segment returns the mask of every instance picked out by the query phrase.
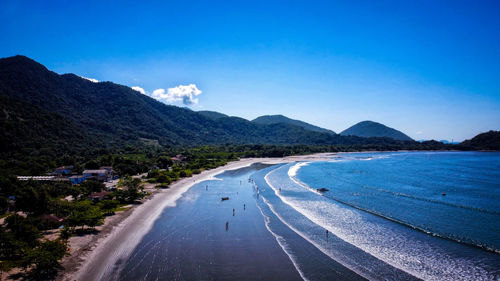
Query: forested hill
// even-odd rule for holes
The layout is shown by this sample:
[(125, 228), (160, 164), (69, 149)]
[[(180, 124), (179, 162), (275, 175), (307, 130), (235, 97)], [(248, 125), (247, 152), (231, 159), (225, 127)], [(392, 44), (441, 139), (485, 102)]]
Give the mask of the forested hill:
[(196, 112), (204, 116), (214, 120), (217, 119), (225, 117), (229, 117), (229, 116), (222, 113), (221, 113), (214, 111), (202, 110), (204, 111), (198, 111)]
[[(303, 123), (283, 122), (263, 124), (236, 117), (229, 117), (223, 114), (208, 112), (199, 113), (188, 109), (164, 104), (134, 90), (129, 87), (109, 82), (93, 82), (73, 74), (60, 75), (47, 69), (42, 65), (24, 56), (17, 56), (0, 59), (0, 172), (28, 171), (32, 174), (43, 172), (49, 167), (85, 161), (104, 154), (115, 153), (131, 148), (172, 149), (191, 147), (203, 145), (281, 145), (302, 145), (301, 152), (376, 149), (440, 149), (442, 144), (425, 143), (421, 144), (413, 141), (400, 141), (388, 138), (366, 138), (355, 136), (341, 136), (330, 131), (312, 130)], [(314, 150), (305, 145), (316, 146)]]
[(481, 150), (493, 150), (500, 151), (500, 131), (491, 131), (482, 133), (469, 140), (465, 140), (464, 142), (460, 143), (460, 147), (461, 146), (468, 149)]
[(251, 121), (258, 124), (277, 124), (281, 123), (293, 125), (301, 127), (305, 129), (306, 130), (318, 132), (331, 134), (336, 135), (333, 131), (316, 126), (299, 120), (292, 119), (282, 115), (263, 115)]
[[(42, 65), (24, 56), (17, 56), (0, 59), (0, 95), (21, 103), (36, 107), (45, 112), (57, 115), (62, 121), (90, 138), (97, 139), (108, 146), (136, 143), (144, 140), (165, 145), (174, 145), (190, 146), (206, 144), (302, 144), (314, 145), (349, 144), (361, 144), (369, 142), (379, 142), (353, 137), (346, 137), (307, 130), (299, 126), (281, 123), (273, 124), (258, 124), (241, 118), (231, 117), (210, 118), (194, 111), (161, 103), (128, 87), (108, 82), (95, 83), (73, 74), (60, 75), (48, 70)], [(41, 117), (38, 122), (45, 123), (52, 122)], [(18, 117), (22, 119), (24, 113), (21, 109)], [(36, 138), (37, 133), (32, 131), (31, 136)]]
[(344, 136), (348, 136), (371, 137), (386, 137), (391, 138), (397, 140), (408, 141), (412, 141), (413, 139), (401, 132), (395, 129), (391, 128), (379, 123), (371, 121), (362, 121), (339, 133)]

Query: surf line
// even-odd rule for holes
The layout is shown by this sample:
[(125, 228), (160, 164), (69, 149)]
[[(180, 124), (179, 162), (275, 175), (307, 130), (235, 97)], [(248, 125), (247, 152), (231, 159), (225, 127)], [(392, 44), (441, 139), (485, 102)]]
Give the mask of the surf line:
[[(291, 225), (280, 215), (278, 213), (275, 209), (264, 196), (262, 196), (263, 200), (270, 209), (275, 216), (284, 224), (288, 227), (298, 235), (311, 244), (320, 251), (324, 254), (345, 267), (351, 270), (357, 274), (369, 280), (374, 279), (370, 276), (366, 275), (366, 273), (360, 271), (345, 263), (344, 261), (335, 259), (335, 258), (316, 242), (312, 240), (303, 233)], [(269, 174), (275, 171), (275, 169), (267, 174), (264, 178), (267, 184), (272, 188), (277, 196), (277, 191), (270, 184), (267, 178)], [(291, 207), (291, 205), (283, 200), (280, 196), (278, 198)], [(300, 211), (299, 213), (303, 215)], [(306, 215), (305, 217), (309, 219)], [(292, 207), (294, 210), (296, 209)], [(346, 243), (350, 243), (346, 241)]]
[[(287, 251), (287, 247), (285, 244), (285, 239), (281, 236), (272, 231), (269, 226), (270, 220), (263, 212), (261, 208), (257, 202), (257, 206), (264, 219), (265, 224), (266, 228), (275, 238), (275, 239), (278, 243), (282, 249), (289, 258), (299, 274), (304, 281), (309, 281), (309, 279), (305, 276), (294, 256)], [(264, 196), (263, 199), (265, 200)]]
[[(480, 244), (466, 238), (461, 237), (457, 238), (450, 237), (434, 232), (425, 229), (421, 227), (406, 223), (406, 222), (390, 217), (374, 211), (357, 206), (328, 195), (329, 194), (322, 194), (296, 178), (296, 174), (301, 167), (309, 164), (311, 162), (300, 162), (289, 168), (288, 175), (291, 180), (298, 185), (314, 193), (319, 194), (338, 203), (387, 220), (409, 228), (438, 238), (473, 247), (500, 255), (500, 249), (496, 249), (494, 246), (487, 244)], [(458, 208), (468, 209), (493, 214), (498, 214), (499, 212), (492, 211), (481, 209), (446, 203), (440, 203), (440, 204)], [(401, 195), (400, 196), (428, 202), (434, 202), (434, 200), (428, 200), (420, 199), (417, 197)], [(374, 188), (362, 186), (362, 188), (377, 190), (382, 192), (393, 193), (389, 191), (381, 190)], [(281, 200), (291, 207), (296, 210), (289, 202), (284, 199)], [(266, 177), (267, 184), (272, 188), (272, 186)], [(265, 176), (269, 175), (276, 170), (273, 170)], [(282, 198), (276, 193), (277, 197)]]

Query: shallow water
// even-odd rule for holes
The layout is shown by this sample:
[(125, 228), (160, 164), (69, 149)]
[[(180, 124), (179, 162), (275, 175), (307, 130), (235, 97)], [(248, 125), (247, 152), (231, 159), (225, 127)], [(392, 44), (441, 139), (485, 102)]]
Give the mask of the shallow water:
[[(343, 154), (325, 162), (291, 164), (274, 170), (266, 176), (267, 182), (280, 199), (275, 205), (286, 205), (316, 225), (327, 230), (343, 241), (358, 248), (361, 252), (351, 252), (327, 245), (318, 245), (334, 259), (338, 259), (339, 252), (352, 256), (353, 260), (344, 259), (345, 265), (365, 276), (376, 279), (403, 279), (390, 277), (390, 271), (381, 274), (381, 269), (396, 268), (418, 278), (432, 280), (498, 280), (500, 276), (500, 256), (494, 252), (498, 244), (500, 223), (498, 211), (500, 186), (498, 182), (500, 153), (462, 152), (458, 153), (410, 152), (396, 153), (369, 153)], [(375, 258), (384, 262), (388, 265), (374, 267), (362, 263), (362, 253), (366, 253)], [(298, 224), (295, 215), (288, 215), (291, 226)], [(329, 188), (328, 192), (321, 194), (314, 189), (322, 187)]]
[[(275, 236), (267, 229), (264, 218), (256, 204), (256, 196), (252, 184), (248, 182), (249, 175), (265, 166), (255, 165), (248, 168), (226, 172), (216, 177), (220, 180), (205, 181), (194, 186), (184, 194), (175, 208), (167, 208), (155, 223), (151, 231), (146, 235), (127, 261), (123, 264), (118, 277), (119, 280), (274, 280), (303, 280), (292, 261), (277, 241)], [(221, 197), (229, 197), (228, 201), (221, 201)]]
[[(400, 152), (396, 153), (359, 153), (334, 155), (330, 161), (308, 163), (304, 162), (271, 166), (257, 165), (221, 174), (217, 179), (196, 184), (181, 197), (175, 208), (166, 208), (149, 233), (145, 236), (129, 258), (118, 265), (116, 279), (125, 280), (360, 280), (500, 280), (499, 230), (500, 224), (500, 153), (462, 152)], [(315, 190), (321, 187), (329, 188), (328, 192), (320, 193)], [(227, 196), (230, 200), (220, 201)]]

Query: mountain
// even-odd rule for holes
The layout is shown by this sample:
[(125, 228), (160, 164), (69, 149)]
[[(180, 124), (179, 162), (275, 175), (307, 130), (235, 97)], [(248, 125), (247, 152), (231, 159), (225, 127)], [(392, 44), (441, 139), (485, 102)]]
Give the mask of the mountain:
[(480, 150), (500, 150), (500, 131), (490, 131), (488, 132), (482, 133), (469, 140), (466, 140), (461, 143), (460, 142), (460, 146), (471, 149)]
[[(61, 164), (81, 162), (86, 159), (93, 159), (100, 155), (108, 155), (131, 149), (141, 149), (146, 146), (153, 146), (156, 150), (158, 145), (168, 148), (191, 147), (203, 145), (257, 145), (255, 149), (262, 145), (301, 145), (300, 151), (324, 151), (328, 145), (329, 152), (339, 149), (347, 151), (354, 151), (362, 149), (381, 150), (396, 149), (440, 149), (444, 147), (431, 143), (419, 144), (412, 141), (399, 141), (386, 138), (366, 138), (355, 136), (342, 136), (318, 127), (282, 116), (261, 118), (251, 121), (214, 112), (197, 112), (187, 109), (162, 103), (129, 87), (109, 82), (92, 81), (73, 74), (58, 74), (49, 70), (44, 66), (33, 60), (23, 56), (0, 58), (0, 173), (17, 174), (21, 173), (38, 174), (45, 172), (49, 168)], [(307, 145), (324, 147), (315, 149), (304, 147)]]
[(222, 113), (221, 113), (214, 111), (210, 111), (204, 110), (206, 111), (198, 111), (196, 112), (206, 117), (214, 120), (225, 117), (229, 117), (229, 116)]
[[(330, 134), (307, 130), (299, 126), (281, 123), (265, 125), (235, 117), (208, 118), (204, 114), (175, 106), (167, 105), (140, 93), (128, 87), (110, 82), (93, 82), (73, 74), (60, 75), (47, 69), (42, 65), (24, 56), (17, 56), (0, 59), (0, 96), (6, 97), (21, 104), (29, 105), (59, 118), (63, 124), (67, 124), (90, 139), (96, 140), (95, 144), (103, 148), (141, 143), (145, 140), (171, 146), (190, 146), (210, 144), (267, 144), (292, 145), (296, 144), (319, 145), (366, 143), (366, 140), (355, 138), (344, 138)], [(38, 122), (45, 123), (50, 121), (42, 118)], [(5, 127), (6, 131), (11, 127)]]
[(353, 136), (366, 137), (388, 137), (397, 140), (408, 141), (412, 141), (413, 139), (401, 132), (395, 129), (391, 128), (379, 123), (371, 121), (362, 121), (339, 133), (344, 136), (349, 136), (349, 135)]
[(267, 125), (272, 124), (278, 124), (280, 123), (293, 125), (301, 127), (306, 130), (311, 131), (331, 134), (335, 136), (335, 132), (298, 120), (295, 120), (282, 115), (266, 115), (258, 117), (255, 119), (251, 121), (258, 124), (263, 124)]
[(447, 140), (439, 140), (441, 143), (446, 144), (458, 144), (461, 142), (456, 142), (452, 140), (453, 141)]
[(34, 174), (41, 174), (46, 172), (47, 166), (55, 166), (54, 158), (62, 158), (67, 159), (72, 158), (76, 155), (82, 156), (94, 153), (88, 148), (97, 148), (92, 150), (94, 151), (106, 146), (101, 139), (92, 137), (80, 129), (72, 122), (57, 114), (46, 111), (36, 106), (25, 103), (0, 95), (0, 175), (7, 171), (15, 172), (30, 171)]

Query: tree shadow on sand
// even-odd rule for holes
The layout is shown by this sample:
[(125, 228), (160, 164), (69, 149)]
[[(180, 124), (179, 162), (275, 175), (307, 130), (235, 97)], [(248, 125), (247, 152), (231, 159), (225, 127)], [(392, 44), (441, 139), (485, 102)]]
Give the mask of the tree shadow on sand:
[(13, 280), (28, 281), (54, 280), (55, 280), (56, 277), (59, 271), (59, 270), (63, 268), (60, 266), (59, 267), (48, 270), (41, 271), (36, 269), (32, 269), (26, 272), (20, 273), (11, 274), (8, 278)]

